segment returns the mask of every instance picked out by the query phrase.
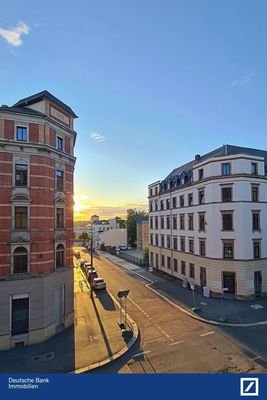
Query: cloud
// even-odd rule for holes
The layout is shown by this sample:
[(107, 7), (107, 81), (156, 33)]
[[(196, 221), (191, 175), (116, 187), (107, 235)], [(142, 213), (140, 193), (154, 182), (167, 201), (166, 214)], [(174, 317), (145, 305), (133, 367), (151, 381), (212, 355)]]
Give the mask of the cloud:
[(0, 27), (0, 36), (2, 36), (6, 41), (6, 42), (12, 46), (17, 47), (22, 46), (23, 42), (21, 38), (22, 35), (28, 35), (30, 31), (30, 27), (24, 23), (25, 22), (20, 21), (15, 28), (5, 29), (4, 29)]
[(90, 132), (90, 137), (96, 142), (101, 142), (106, 141), (106, 137), (96, 132), (92, 132), (91, 134)]
[(248, 74), (247, 75), (240, 79), (235, 80), (230, 83), (230, 86), (233, 87), (237, 86), (238, 87), (242, 87), (249, 83), (253, 78), (255, 74), (256, 73), (252, 72)]

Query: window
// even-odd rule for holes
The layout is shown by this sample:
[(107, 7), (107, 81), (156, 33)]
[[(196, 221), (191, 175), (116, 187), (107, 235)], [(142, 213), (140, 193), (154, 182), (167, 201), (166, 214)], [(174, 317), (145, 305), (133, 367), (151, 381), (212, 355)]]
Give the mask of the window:
[(204, 175), (204, 173), (203, 169), (199, 169), (198, 172), (198, 179), (201, 180), (203, 179)]
[(164, 202), (162, 199), (160, 202), (160, 209), (163, 210), (164, 210)]
[(199, 248), (200, 252), (199, 250), (201, 256), (205, 256), (206, 254), (206, 246), (205, 239), (200, 239), (199, 242)]
[(177, 236), (174, 236), (173, 239), (173, 249), (176, 250), (178, 249), (177, 242)]
[(64, 209), (62, 208), (57, 208), (56, 211), (56, 228), (60, 229), (63, 228), (64, 228)]
[(164, 235), (161, 235), (161, 247), (164, 247)]
[(27, 273), (28, 269), (28, 252), (26, 248), (24, 247), (18, 247), (14, 250), (13, 257), (13, 272), (14, 274), (21, 273)]
[(17, 206), (15, 208), (15, 229), (27, 229), (28, 225), (28, 209), (27, 207)]
[(174, 197), (172, 199), (172, 208), (176, 208), (177, 206), (177, 199), (178, 198)]
[(183, 195), (179, 197), (179, 199), (180, 207), (184, 207), (184, 196)]
[(228, 259), (233, 259), (234, 257), (234, 243), (229, 241), (230, 242), (226, 241), (228, 242), (223, 242), (223, 258)]
[(170, 216), (167, 216), (166, 219), (166, 229), (170, 229)]
[(199, 231), (205, 231), (205, 213), (199, 213)]
[(153, 229), (153, 217), (150, 217), (150, 229)]
[(222, 215), (222, 230), (225, 231), (229, 231), (233, 230), (233, 213), (229, 213), (223, 212)]
[(155, 229), (158, 229), (158, 217), (155, 217)]
[(160, 267), (159, 266), (158, 258), (158, 254), (156, 252), (156, 268)]
[(162, 215), (161, 220), (161, 229), (164, 229), (164, 218)]
[(251, 173), (254, 175), (258, 175), (258, 164), (254, 162), (252, 162), (251, 165)]
[(192, 206), (193, 204), (193, 194), (191, 193), (189, 194), (188, 195), (188, 206)]
[(150, 192), (150, 196), (154, 195), (153, 194), (153, 191), (151, 187)]
[(161, 266), (164, 267), (165, 265), (165, 259), (164, 255), (161, 255)]
[(260, 241), (258, 240), (253, 240), (253, 258), (260, 258)]
[(64, 172), (60, 170), (56, 170), (56, 189), (59, 191), (63, 191), (64, 183)]
[(180, 249), (181, 251), (185, 251), (185, 238), (184, 237), (180, 237)]
[(230, 175), (231, 173), (231, 167), (230, 163), (223, 163), (222, 166), (222, 175), (227, 176), (225, 175)]
[(155, 189), (155, 193), (157, 196), (158, 192), (158, 187), (156, 187)]
[(252, 185), (251, 188), (251, 192), (252, 202), (258, 202), (259, 200), (258, 201), (259, 193), (259, 187), (254, 185)]
[(181, 261), (181, 274), (186, 275), (186, 265), (185, 261)]
[(150, 244), (153, 245), (153, 234), (150, 234)]
[(26, 142), (27, 140), (27, 129), (26, 127), (22, 127), (18, 126), (16, 129), (16, 135), (17, 141), (22, 141)]
[(167, 248), (170, 248), (171, 246), (171, 244), (170, 235), (167, 235)]
[(149, 209), (151, 213), (153, 210), (153, 205), (152, 201), (150, 201), (149, 205)]
[(184, 230), (185, 228), (184, 218), (184, 214), (180, 214), (180, 230)]
[(222, 202), (231, 202), (232, 200), (232, 188), (230, 187), (223, 187), (222, 190)]
[(62, 138), (58, 136), (57, 135), (56, 142), (56, 149), (62, 151), (63, 151), (63, 138)]
[(194, 239), (189, 239), (189, 251), (190, 253), (194, 253)]
[(168, 255), (167, 260), (167, 268), (170, 269), (171, 267), (171, 259)]
[(28, 167), (28, 165), (26, 164), (16, 164), (15, 167), (15, 186), (27, 186)]
[(190, 278), (194, 279), (195, 277), (195, 268), (194, 264), (190, 263), (189, 266), (189, 274)]
[(204, 189), (200, 189), (198, 193), (199, 199), (199, 204), (203, 204), (205, 200), (204, 195)]
[(188, 214), (188, 229), (190, 230), (194, 230), (193, 218), (193, 214)]
[(177, 216), (175, 216), (177, 215), (173, 216), (173, 229), (176, 230), (177, 230)]
[(155, 201), (155, 211), (158, 211), (158, 201)]
[(56, 248), (56, 268), (59, 268), (64, 266), (65, 260), (64, 262), (65, 256), (65, 250), (63, 245), (62, 244), (58, 244)]
[(166, 209), (170, 209), (170, 199), (166, 199)]
[(25, 334), (28, 333), (29, 325), (29, 300), (28, 295), (21, 296), (21, 298), (18, 298), (19, 295), (17, 295), (12, 297), (12, 323), (11, 332), (12, 336), (21, 334)]
[(158, 246), (158, 234), (155, 234), (155, 246)]
[(178, 272), (178, 263), (176, 258), (173, 259), (174, 265), (174, 272)]
[(255, 231), (259, 231), (260, 229), (260, 212), (258, 211), (252, 211), (252, 230)]

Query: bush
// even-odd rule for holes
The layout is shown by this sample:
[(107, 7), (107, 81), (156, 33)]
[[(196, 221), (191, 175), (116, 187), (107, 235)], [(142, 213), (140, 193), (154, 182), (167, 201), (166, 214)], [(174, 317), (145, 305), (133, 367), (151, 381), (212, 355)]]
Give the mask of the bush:
[(104, 243), (105, 242), (101, 243), (100, 248), (101, 251), (106, 251), (106, 248)]

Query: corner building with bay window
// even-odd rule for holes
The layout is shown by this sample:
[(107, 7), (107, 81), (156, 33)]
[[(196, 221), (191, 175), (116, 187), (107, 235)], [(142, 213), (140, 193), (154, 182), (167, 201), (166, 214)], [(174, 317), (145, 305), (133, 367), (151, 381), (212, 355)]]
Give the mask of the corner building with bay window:
[(73, 259), (72, 255), (73, 239), (73, 175), (75, 162), (74, 149), (76, 134), (73, 128), (73, 121), (77, 117), (72, 109), (47, 91), (44, 91), (21, 100), (9, 107), (4, 105), (0, 106), (0, 315), (0, 351), (21, 345), (27, 345), (45, 341), (59, 331), (73, 324)]
[(196, 155), (194, 160), (173, 170), (164, 180), (156, 182), (148, 186), (149, 216), (150, 262), (155, 269), (162, 271), (188, 284), (193, 284), (195, 289), (202, 290), (213, 297), (230, 296), (241, 299), (250, 299), (267, 295), (267, 151), (229, 145), (224, 145), (202, 156)]

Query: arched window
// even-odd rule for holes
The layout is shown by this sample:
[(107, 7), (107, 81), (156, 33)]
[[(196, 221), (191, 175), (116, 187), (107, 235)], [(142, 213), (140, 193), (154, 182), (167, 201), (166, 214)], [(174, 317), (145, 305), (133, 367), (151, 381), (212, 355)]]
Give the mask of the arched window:
[(56, 268), (62, 267), (64, 266), (65, 252), (64, 246), (62, 244), (58, 244), (56, 248)]
[(18, 247), (14, 250), (13, 257), (13, 273), (26, 273), (28, 270), (28, 252), (26, 248), (24, 247)]

